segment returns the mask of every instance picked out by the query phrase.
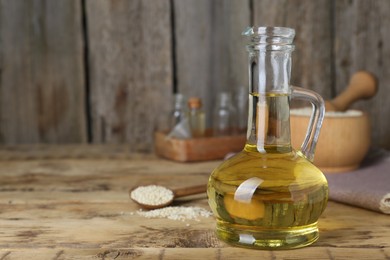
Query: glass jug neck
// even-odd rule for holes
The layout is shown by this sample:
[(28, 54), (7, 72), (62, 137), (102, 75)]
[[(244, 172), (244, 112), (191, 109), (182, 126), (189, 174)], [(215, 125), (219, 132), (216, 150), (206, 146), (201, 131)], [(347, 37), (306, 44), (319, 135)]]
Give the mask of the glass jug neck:
[(249, 41), (247, 47), (249, 54), (249, 93), (282, 93), (286, 94), (290, 93), (291, 56), (294, 46), (292, 43), (295, 33), (293, 29), (281, 27), (253, 27), (247, 29), (243, 34), (249, 37)]
[(287, 94), (280, 94), (270, 93), (266, 94), (250, 93), (249, 98), (249, 108), (247, 140), (245, 150), (252, 152), (269, 153), (288, 153), (292, 151), (290, 135), (290, 115), (289, 102), (290, 96)]
[(271, 152), (291, 152), (289, 109), (291, 62), (291, 54), (294, 48), (292, 43), (295, 33), (294, 29), (279, 27), (253, 27), (247, 29), (243, 34), (250, 37), (247, 47), (249, 54), (249, 109), (247, 141), (246, 149), (262, 153)]

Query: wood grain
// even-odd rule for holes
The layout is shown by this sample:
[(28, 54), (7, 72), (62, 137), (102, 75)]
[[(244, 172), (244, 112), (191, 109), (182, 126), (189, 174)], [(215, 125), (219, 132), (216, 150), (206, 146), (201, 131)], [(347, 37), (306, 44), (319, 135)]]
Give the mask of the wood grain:
[(178, 91), (188, 97), (193, 96), (197, 96), (202, 98), (207, 119), (207, 127), (211, 127), (213, 110), (215, 105), (217, 94), (223, 91), (229, 92), (234, 95), (240, 87), (246, 90), (248, 78), (247, 67), (247, 56), (243, 39), (241, 33), (249, 23), (250, 14), (249, 1), (238, 1), (234, 0), (224, 1), (190, 0), (182, 1), (174, 1), (176, 50), (177, 76), (177, 87)]
[(138, 0), (130, 1), (78, 0), (69, 2), (8, 0), (0, 0), (0, 144), (57, 143), (84, 143), (90, 140), (94, 143), (127, 143), (131, 151), (153, 152), (153, 131), (167, 121), (166, 117), (171, 109), (174, 90), (188, 96), (198, 96), (202, 98), (209, 128), (212, 124), (212, 116), (218, 92), (227, 91), (233, 94), (241, 89), (247, 91), (247, 57), (241, 32), (248, 25), (288, 26), (296, 29), (296, 49), (293, 54), (292, 84), (315, 90), (326, 99), (330, 99), (340, 93), (347, 85), (349, 77), (355, 72), (362, 69), (370, 71), (376, 75), (379, 81), (379, 93), (371, 100), (358, 102), (354, 107), (369, 112), (372, 123), (372, 144), (386, 149), (390, 149), (389, 120), (385, 120), (390, 110), (388, 85), (389, 79), (390, 32), (388, 28), (390, 4), (388, 0), (294, 0), (217, 0), (213, 1), (201, 0)]
[(93, 1), (87, 1), (88, 30), (90, 62), (90, 77), (92, 124), (92, 138), (94, 143), (128, 143), (131, 151), (152, 151), (153, 133), (158, 124), (158, 120), (168, 118), (168, 113), (171, 106), (173, 87), (172, 78), (170, 6), (170, 0), (156, 1)]
[[(331, 248), (317, 248), (305, 248), (298, 251), (294, 251), (294, 255), (289, 251), (268, 251), (246, 250), (235, 248), (227, 248), (222, 250), (219, 248), (147, 248), (138, 249), (140, 248), (109, 249), (105, 248), (99, 249), (48, 249), (44, 248), (34, 251), (31, 249), (18, 249), (0, 250), (0, 257), (9, 260), (18, 259), (111, 259), (157, 259), (187, 259), (191, 260), (206, 259), (212, 259), (219, 260), (223, 259), (236, 260), (242, 259), (244, 254), (246, 259), (256, 259), (260, 258), (265, 260), (282, 259), (293, 259), (308, 260), (317, 259), (321, 260), (328, 259), (351, 259), (350, 252), (343, 249)], [(388, 254), (384, 250), (367, 248), (362, 249), (354, 249), (354, 253), (352, 257), (359, 257), (355, 259), (388, 259)]]
[(1, 1), (0, 16), (0, 112), (0, 143), (8, 144), (23, 143), (35, 143), (42, 142), (47, 143), (86, 142), (87, 137), (86, 128), (84, 77), (81, 14), (81, 5), (79, 1), (62, 2), (52, 1), (28, 1), (17, 0), (13, 1)]
[(304, 0), (299, 1), (277, 0), (254, 0), (254, 8), (253, 12), (255, 25), (260, 26), (282, 26), (294, 28), (296, 31), (296, 36), (294, 42), (296, 47), (292, 57), (293, 62), (291, 84), (302, 87), (314, 90), (320, 94), (326, 99), (330, 98), (332, 94), (332, 82), (333, 82), (331, 65), (332, 63), (332, 35), (331, 27), (332, 23), (331, 10), (331, 1), (325, 0), (316, 1)]
[(377, 95), (370, 100), (362, 101), (358, 102), (354, 107), (369, 112), (372, 123), (372, 141), (374, 146), (378, 146), (386, 148), (390, 148), (390, 140), (389, 135), (390, 121), (385, 119), (390, 111), (390, 104), (388, 101), (390, 80), (388, 76), (390, 72), (390, 62), (387, 58), (390, 54), (390, 35), (386, 25), (390, 23), (390, 18), (388, 14), (390, 11), (390, 2), (385, 0), (375, 1), (358, 1), (360, 0), (346, 1), (336, 1), (335, 12), (335, 56), (336, 78), (335, 80), (337, 92), (341, 93), (347, 84), (350, 76), (358, 70), (367, 70), (373, 73), (379, 79), (379, 87)]
[(181, 162), (185, 162), (202, 161), (222, 159), (228, 154), (239, 152), (244, 148), (246, 140), (246, 135), (224, 136), (215, 137), (211, 136), (208, 136), (200, 138), (195, 138), (187, 140), (185, 139), (167, 138), (166, 134), (162, 132), (155, 132), (155, 151), (157, 155), (169, 159)]
[[(278, 259), (291, 259), (291, 251), (259, 251), (232, 247), (218, 240), (214, 235), (215, 222), (213, 218), (200, 218), (199, 221), (189, 220), (183, 222), (157, 218), (147, 219), (136, 214), (137, 206), (128, 199), (128, 190), (135, 186), (156, 183), (172, 188), (185, 187), (188, 183), (205, 185), (212, 170), (220, 161), (185, 164), (159, 159), (149, 155), (145, 157), (137, 154), (124, 158), (120, 155), (129, 152), (120, 145), (115, 151), (114, 146), (70, 146), (39, 146), (41, 152), (39, 156), (26, 159), (25, 154), (34, 154), (35, 146), (16, 147), (0, 150), (2, 156), (14, 159), (0, 161), (0, 251), (0, 259), (78, 259), (82, 258), (111, 259), (137, 258), (142, 259), (241, 259), (244, 254), (247, 258)], [(319, 222), (320, 239), (312, 246), (294, 251), (294, 259), (385, 259), (389, 257), (390, 239), (388, 216), (370, 211), (330, 202)], [(182, 200), (175, 205), (190, 206), (197, 206), (208, 209), (207, 201), (204, 194), (189, 200)], [(79, 158), (74, 156), (73, 150), (85, 151), (86, 156)], [(93, 154), (106, 154), (112, 150), (112, 157), (93, 157)], [(43, 156), (45, 150), (48, 156)]]

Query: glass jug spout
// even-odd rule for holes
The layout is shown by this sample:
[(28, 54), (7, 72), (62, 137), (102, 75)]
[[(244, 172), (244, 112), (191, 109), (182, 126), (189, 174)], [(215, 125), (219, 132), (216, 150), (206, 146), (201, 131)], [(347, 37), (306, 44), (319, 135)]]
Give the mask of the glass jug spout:
[(295, 34), (295, 30), (290, 28), (280, 27), (253, 27), (245, 29), (243, 35), (250, 37), (247, 46), (247, 50), (249, 53), (249, 83), (250, 93), (265, 93), (270, 92), (275, 93), (283, 93), (288, 94), (290, 90), (291, 58), (291, 54), (294, 49), (294, 45), (292, 44)]

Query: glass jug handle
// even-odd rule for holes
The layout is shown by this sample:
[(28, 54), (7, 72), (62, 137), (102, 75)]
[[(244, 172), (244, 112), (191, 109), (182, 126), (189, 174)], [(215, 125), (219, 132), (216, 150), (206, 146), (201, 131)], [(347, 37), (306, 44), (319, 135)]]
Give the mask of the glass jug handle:
[(323, 98), (317, 93), (313, 91), (306, 89), (294, 86), (292, 87), (291, 98), (309, 101), (312, 105), (313, 110), (310, 119), (308, 127), (305, 138), (301, 146), (300, 152), (309, 160), (312, 162), (314, 158), (314, 154), (317, 142), (319, 137), (320, 131), (325, 114), (325, 106)]

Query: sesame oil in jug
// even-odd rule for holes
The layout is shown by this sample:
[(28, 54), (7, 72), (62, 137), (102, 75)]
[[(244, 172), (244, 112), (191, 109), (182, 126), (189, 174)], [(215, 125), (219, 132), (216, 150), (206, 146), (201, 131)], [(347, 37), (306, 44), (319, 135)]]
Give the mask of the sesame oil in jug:
[[(227, 242), (238, 246), (261, 249), (285, 249), (302, 247), (310, 244), (317, 240), (319, 236), (317, 222), (326, 206), (328, 195), (327, 181), (321, 171), (311, 162), (324, 114), (324, 107), (322, 98), (314, 92), (299, 88), (289, 86), (291, 62), (292, 42), (294, 30), (289, 28), (273, 27), (256, 27), (248, 29), (245, 33), (251, 39), (248, 45), (249, 57), (249, 109), (247, 139), (244, 149), (234, 156), (226, 160), (213, 171), (209, 179), (208, 188), (209, 204), (217, 220), (216, 232), (219, 238)], [(296, 151), (292, 148), (290, 138), (289, 103), (291, 98), (305, 99), (313, 103), (314, 111), (301, 150)]]

